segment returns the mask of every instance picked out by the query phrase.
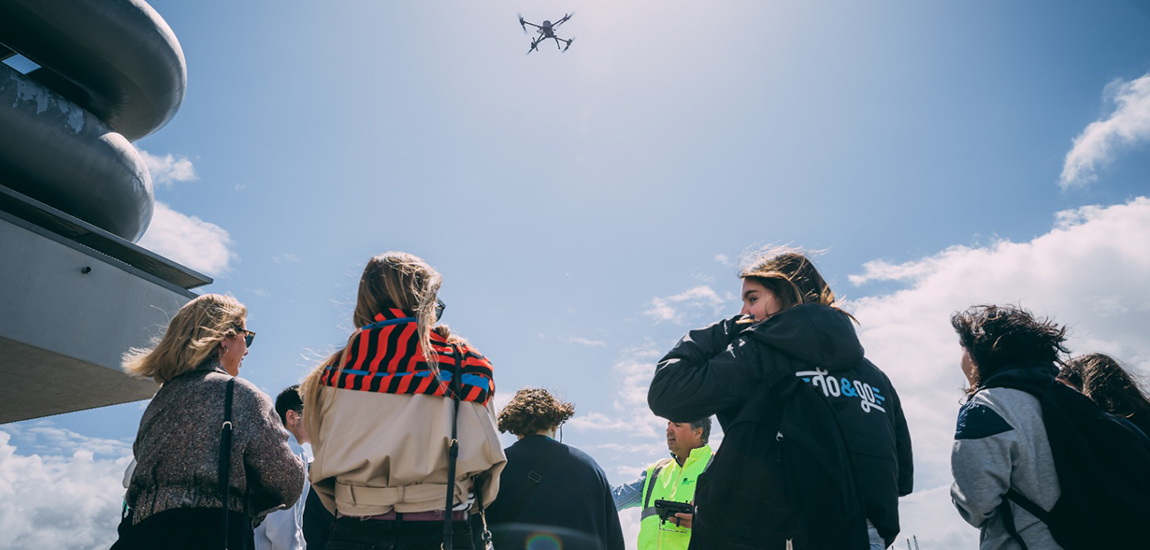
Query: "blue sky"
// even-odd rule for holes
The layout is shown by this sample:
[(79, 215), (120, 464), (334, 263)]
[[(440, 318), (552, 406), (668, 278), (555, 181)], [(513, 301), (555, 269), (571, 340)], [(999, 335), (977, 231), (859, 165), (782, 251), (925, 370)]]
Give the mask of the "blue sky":
[[(501, 404), (518, 387), (543, 384), (578, 406), (563, 439), (596, 456), (613, 482), (623, 482), (663, 452), (661, 429), (642, 401), (653, 364), (686, 330), (737, 313), (735, 262), (743, 251), (772, 242), (823, 250), (816, 262), (859, 319), (867, 354), (890, 374), (909, 411), (916, 448), (916, 494), (903, 501), (904, 535), (916, 534), (924, 550), (973, 545), (978, 531), (963, 524), (949, 503), (947, 454), (962, 383), (948, 313), (979, 301), (1015, 302), (1073, 326), (1074, 350), (1113, 352), (1143, 374), (1150, 373), (1150, 345), (1133, 329), (1150, 322), (1150, 204), (1145, 199), (1150, 161), (1150, 10), (1128, 1), (906, 2), (387, 2), (184, 2), (152, 1), (179, 38), (188, 64), (188, 94), (173, 121), (136, 145), (148, 153), (161, 208), (142, 244), (216, 277), (204, 291), (231, 293), (250, 307), (249, 327), (260, 334), (240, 373), (272, 394), (299, 379), (315, 360), (346, 339), (359, 270), (372, 254), (399, 249), (421, 255), (444, 274), (445, 321), (494, 361)], [(4, 426), (7, 473), (71, 481), (83, 467), (103, 472), (71, 494), (99, 494), (76, 548), (95, 547), (114, 534), (115, 474), (136, 431), (143, 404), (135, 403)], [(578, 13), (562, 30), (579, 38), (565, 55), (545, 46), (532, 55), (514, 17), (557, 20), (566, 10)], [(52, 523), (24, 509), (5, 516), (24, 525)], [(31, 528), (10, 530), (7, 546), (30, 542)], [(58, 505), (45, 495), (34, 511)]]

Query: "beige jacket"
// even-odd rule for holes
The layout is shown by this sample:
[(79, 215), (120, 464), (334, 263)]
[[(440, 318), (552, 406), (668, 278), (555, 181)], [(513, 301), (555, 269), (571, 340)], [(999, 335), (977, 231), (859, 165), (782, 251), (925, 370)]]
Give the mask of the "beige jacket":
[[(454, 406), (453, 399), (427, 395), (401, 395), (351, 390), (320, 386), (317, 411), (306, 411), (304, 415), (315, 456), (309, 472), (313, 488), (329, 511), (348, 516), (373, 516), (393, 511), (408, 513), (442, 510), (445, 504), (449, 446)], [(459, 450), (454, 491), (456, 509), (468, 502), (472, 487), (471, 476), (486, 472), (489, 480), (483, 489), (483, 503), (490, 504), (498, 492), (498, 480), (506, 461), (497, 433), (494, 414), (490, 407), (471, 402), (461, 402), (458, 417)]]

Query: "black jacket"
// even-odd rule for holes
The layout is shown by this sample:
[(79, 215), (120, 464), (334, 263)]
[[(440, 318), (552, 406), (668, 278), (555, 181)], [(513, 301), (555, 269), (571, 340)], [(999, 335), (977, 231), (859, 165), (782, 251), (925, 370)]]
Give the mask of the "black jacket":
[[(659, 362), (647, 397), (653, 413), (664, 418), (701, 418), (715, 413), (725, 431), (748, 402), (781, 376), (794, 374), (810, 385), (829, 401), (843, 433), (868, 518), (889, 545), (899, 533), (898, 498), (912, 491), (913, 471), (910, 436), (896, 391), (885, 374), (865, 358), (850, 318), (840, 311), (826, 306), (810, 304), (793, 307), (760, 323), (747, 326), (735, 324), (733, 318), (689, 333)], [(711, 472), (711, 479), (724, 475), (722, 471)], [(724, 442), (718, 453), (723, 453), (729, 442)]]
[(524, 542), (545, 526), (563, 541), (563, 547), (570, 549), (597, 548), (603, 550), (624, 550), (625, 546), (619, 518), (606, 475), (592, 458), (583, 452), (542, 435), (532, 435), (523, 438), (506, 449), (507, 463), (500, 476), (498, 496), (486, 510), (486, 519), (495, 538), (495, 548), (524, 547)]

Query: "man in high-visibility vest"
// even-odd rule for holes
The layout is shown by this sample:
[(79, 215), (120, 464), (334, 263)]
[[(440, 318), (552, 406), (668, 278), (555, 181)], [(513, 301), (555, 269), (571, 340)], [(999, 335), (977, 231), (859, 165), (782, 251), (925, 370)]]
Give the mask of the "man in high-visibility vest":
[(710, 417), (691, 422), (668, 422), (666, 431), (667, 443), (672, 457), (657, 461), (646, 469), (635, 482), (613, 488), (613, 496), (617, 510), (638, 507), (642, 507), (638, 550), (686, 550), (690, 541), (692, 513), (677, 513), (662, 522), (655, 505), (657, 499), (684, 503), (693, 503), (697, 478), (711, 462), (712, 450), (707, 443), (711, 429)]

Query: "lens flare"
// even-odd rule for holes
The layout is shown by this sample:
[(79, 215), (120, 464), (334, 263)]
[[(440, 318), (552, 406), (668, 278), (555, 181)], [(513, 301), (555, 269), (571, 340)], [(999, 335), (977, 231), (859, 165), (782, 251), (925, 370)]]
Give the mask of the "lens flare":
[(559, 538), (551, 533), (534, 533), (527, 537), (525, 545), (525, 550), (562, 550), (562, 544)]

